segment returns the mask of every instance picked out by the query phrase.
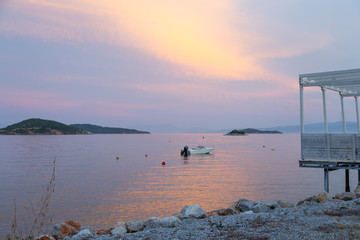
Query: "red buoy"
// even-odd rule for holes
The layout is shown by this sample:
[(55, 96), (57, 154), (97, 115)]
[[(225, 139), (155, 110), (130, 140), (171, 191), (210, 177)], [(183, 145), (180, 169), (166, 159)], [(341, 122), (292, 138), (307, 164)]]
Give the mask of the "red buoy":
[(162, 161), (162, 165), (165, 165), (167, 163), (163, 162)]

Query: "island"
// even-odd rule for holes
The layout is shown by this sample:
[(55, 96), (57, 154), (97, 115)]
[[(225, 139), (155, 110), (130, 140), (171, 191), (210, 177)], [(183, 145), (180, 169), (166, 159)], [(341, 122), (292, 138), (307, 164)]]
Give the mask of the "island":
[(230, 132), (224, 135), (236, 136), (241, 135), (246, 135), (245, 131), (241, 130), (233, 129), (235, 130), (233, 130)]
[(0, 129), (0, 135), (60, 135), (97, 134), (150, 134), (149, 132), (132, 129), (121, 128), (103, 127), (95, 125), (89, 124), (73, 124), (67, 125), (56, 121), (50, 120), (46, 120), (38, 118), (31, 118), (15, 124), (8, 126), (5, 128)]
[(91, 124), (70, 124), (70, 126), (81, 129), (93, 134), (150, 134), (150, 132), (145, 131), (141, 131), (133, 129), (122, 128), (108, 127), (104, 127)]
[(237, 136), (242, 136), (248, 134), (281, 134), (283, 133), (277, 130), (260, 130), (252, 128), (245, 128), (247, 129), (243, 129), (239, 130), (235, 129), (230, 132), (224, 135)]
[(15, 124), (8, 126), (5, 128), (0, 129), (0, 134), (3, 135), (67, 135), (84, 134), (88, 134), (88, 132), (82, 129), (77, 128), (69, 126), (65, 124), (55, 121), (36, 118), (31, 118)]

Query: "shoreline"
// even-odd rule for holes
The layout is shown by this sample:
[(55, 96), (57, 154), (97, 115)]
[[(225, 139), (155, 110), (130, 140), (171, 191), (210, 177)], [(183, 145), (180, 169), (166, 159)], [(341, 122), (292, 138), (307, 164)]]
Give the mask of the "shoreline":
[[(144, 221), (118, 222), (113, 228), (97, 230), (87, 226), (81, 227), (78, 223), (71, 221), (55, 225), (52, 235), (59, 239), (70, 240), (93, 239), (99, 240), (132, 239), (236, 239), (347, 239), (360, 238), (360, 194), (351, 193), (336, 194), (331, 200), (326, 192), (322, 192), (315, 196), (309, 197), (301, 201), (296, 205), (282, 201), (264, 202), (241, 199), (232, 206), (225, 209), (216, 210), (208, 213), (198, 205), (186, 206), (179, 213), (169, 217), (160, 218), (152, 217)], [(53, 240), (50, 236), (42, 236), (41, 240)], [(65, 230), (66, 235), (62, 235), (60, 229)]]

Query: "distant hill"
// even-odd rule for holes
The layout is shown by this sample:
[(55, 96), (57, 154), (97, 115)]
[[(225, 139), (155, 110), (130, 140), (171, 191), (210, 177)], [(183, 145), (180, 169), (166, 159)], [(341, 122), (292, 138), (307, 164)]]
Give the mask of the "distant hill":
[(230, 132), (224, 135), (237, 135), (254, 134), (281, 134), (283, 133), (277, 130), (260, 130), (252, 128), (245, 128), (247, 129), (243, 129), (239, 130), (235, 129)]
[(8, 126), (5, 128), (0, 129), (0, 134), (5, 135), (61, 135), (82, 134), (87, 134), (87, 132), (81, 129), (76, 128), (62, 123), (50, 120), (45, 120), (37, 118), (33, 118), (31, 119), (25, 120), (21, 122)]
[(214, 130), (201, 127), (185, 128), (178, 127), (170, 124), (155, 124), (151, 125), (136, 125), (130, 126), (131, 128), (138, 129), (143, 129), (152, 133), (213, 133), (213, 131)]
[(241, 131), (242, 131), (248, 134), (281, 134), (283, 133), (277, 130), (260, 130), (252, 128), (248, 128), (240, 130)]
[[(323, 133), (325, 132), (324, 127), (324, 123), (313, 123), (311, 124), (305, 124), (304, 129), (306, 134), (307, 133)], [(280, 126), (269, 128), (266, 129), (272, 130), (276, 129), (287, 133), (300, 133), (300, 125), (290, 125), (286, 126)], [(343, 132), (343, 128), (342, 121), (337, 121), (339, 122), (329, 122), (328, 125), (328, 131), (331, 133), (341, 133)], [(347, 132), (350, 133), (357, 133), (357, 123), (355, 122), (347, 121), (346, 124)]]
[(141, 131), (133, 129), (121, 128), (109, 127), (105, 127), (89, 124), (70, 124), (70, 126), (85, 130), (86, 131), (93, 134), (150, 134), (150, 132), (145, 131)]

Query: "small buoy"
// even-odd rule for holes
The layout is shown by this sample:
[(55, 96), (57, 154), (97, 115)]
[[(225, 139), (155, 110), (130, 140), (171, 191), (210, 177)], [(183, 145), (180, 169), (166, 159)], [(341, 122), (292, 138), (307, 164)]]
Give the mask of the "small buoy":
[(274, 147), (273, 149), (270, 150), (275, 151)]
[(116, 159), (119, 160), (119, 157), (117, 155)]
[(163, 162), (162, 161), (162, 165), (165, 165), (167, 163)]
[(265, 148), (265, 145), (263, 145), (263, 148)]
[(146, 157), (149, 155), (145, 154), (145, 158)]

